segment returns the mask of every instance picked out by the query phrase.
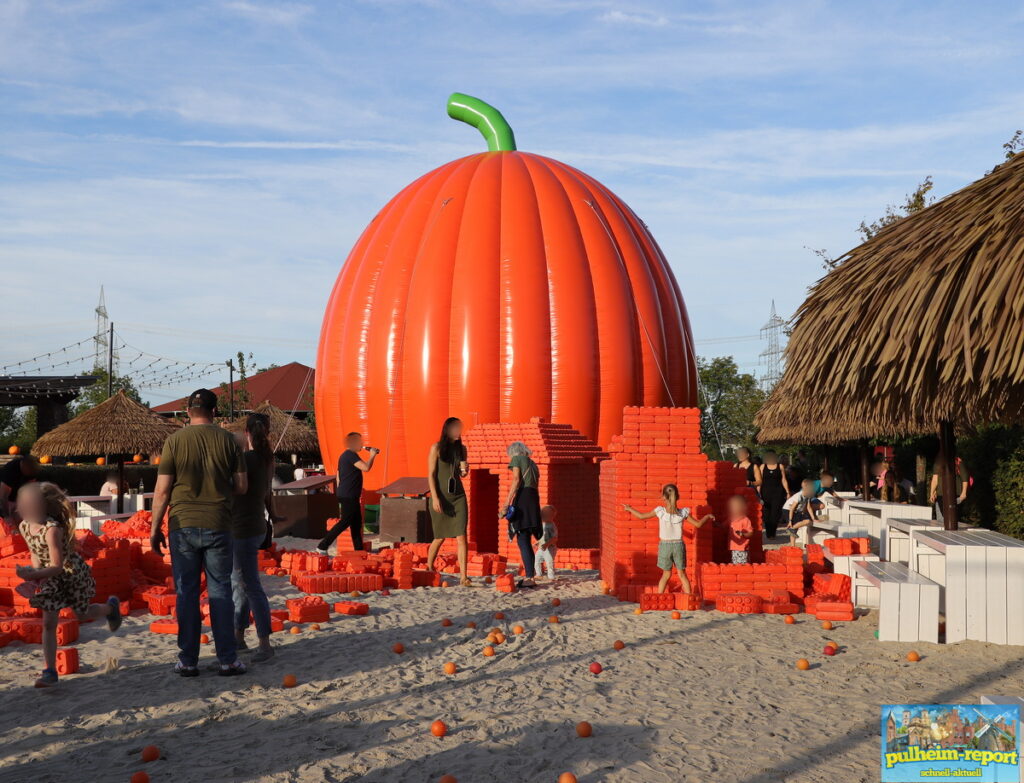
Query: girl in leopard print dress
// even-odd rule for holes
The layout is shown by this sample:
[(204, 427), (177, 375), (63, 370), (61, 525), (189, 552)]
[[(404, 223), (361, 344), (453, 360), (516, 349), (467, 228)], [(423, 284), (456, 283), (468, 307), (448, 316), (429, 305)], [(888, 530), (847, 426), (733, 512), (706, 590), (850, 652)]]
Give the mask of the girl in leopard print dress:
[(50, 482), (29, 483), (20, 489), (17, 500), (18, 511), (23, 520), (19, 529), (30, 549), (32, 566), (18, 566), (17, 575), (27, 582), (38, 584), (29, 601), (30, 605), (42, 611), (43, 627), (42, 643), (45, 667), (35, 687), (46, 687), (57, 683), (56, 661), (58, 616), (61, 609), (70, 607), (81, 621), (106, 617), (111, 633), (121, 625), (119, 599), (112, 595), (105, 604), (90, 604), (96, 585), (91, 570), (76, 549), (73, 519), (69, 502), (61, 489)]

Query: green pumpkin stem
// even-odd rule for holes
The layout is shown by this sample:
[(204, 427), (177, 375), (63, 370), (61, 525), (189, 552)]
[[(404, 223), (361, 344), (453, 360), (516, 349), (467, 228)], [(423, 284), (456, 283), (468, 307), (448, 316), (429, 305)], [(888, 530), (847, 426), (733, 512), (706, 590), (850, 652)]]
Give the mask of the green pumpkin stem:
[(487, 141), (488, 151), (516, 151), (516, 145), (513, 132), (509, 124), (498, 110), (480, 99), (464, 94), (456, 92), (449, 97), (447, 104), (447, 113), (452, 118), (466, 123), (478, 129)]

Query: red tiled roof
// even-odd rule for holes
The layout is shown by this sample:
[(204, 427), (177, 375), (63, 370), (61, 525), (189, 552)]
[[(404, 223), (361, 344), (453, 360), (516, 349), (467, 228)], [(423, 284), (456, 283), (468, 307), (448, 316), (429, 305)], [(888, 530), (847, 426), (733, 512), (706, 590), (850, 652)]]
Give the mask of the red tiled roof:
[[(293, 362), (250, 376), (247, 380), (247, 387), (252, 407), (266, 401), (287, 412), (308, 412), (312, 406), (312, 392), (314, 380), (314, 369), (297, 362)], [(182, 398), (154, 407), (155, 412), (163, 414), (181, 413), (188, 398)], [(210, 388), (219, 396), (223, 391), (219, 384)], [(235, 381), (234, 386), (237, 394), (239, 388), (239, 382)]]

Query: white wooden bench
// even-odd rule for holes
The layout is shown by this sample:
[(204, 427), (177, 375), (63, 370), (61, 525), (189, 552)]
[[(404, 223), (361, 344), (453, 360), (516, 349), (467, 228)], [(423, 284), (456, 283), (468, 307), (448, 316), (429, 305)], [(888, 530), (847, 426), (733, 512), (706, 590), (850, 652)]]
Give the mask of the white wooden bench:
[(854, 570), (870, 587), (861, 590), (875, 589), (878, 593), (879, 619), (878, 639), (882, 641), (894, 641), (909, 642), (915, 641), (938, 642), (939, 609), (940, 586), (912, 571), (904, 564), (860, 560), (853, 563)]
[(916, 571), (927, 572), (928, 577), (944, 585), (944, 610), (946, 617), (946, 642), (953, 643), (967, 639), (1001, 644), (1024, 645), (1024, 542), (986, 529), (976, 528), (956, 531), (922, 531), (912, 533)]
[(823, 548), (824, 555), (832, 564), (834, 573), (848, 575), (851, 579), (851, 599), (857, 607), (878, 609), (879, 605), (878, 601), (879, 597), (877, 587), (868, 581), (854, 569), (854, 563), (858, 561), (871, 562), (879, 562), (879, 556), (872, 554), (842, 555), (833, 554), (828, 548)]

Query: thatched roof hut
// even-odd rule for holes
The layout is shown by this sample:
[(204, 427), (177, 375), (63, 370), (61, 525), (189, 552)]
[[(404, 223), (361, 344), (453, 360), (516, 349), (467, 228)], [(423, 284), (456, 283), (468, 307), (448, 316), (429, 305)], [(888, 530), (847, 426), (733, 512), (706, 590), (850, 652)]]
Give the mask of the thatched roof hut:
[(761, 440), (833, 443), (869, 437), (945, 432), (945, 453), (952, 456), (952, 427), (967, 430), (983, 422), (1019, 422), (1024, 420), (1024, 155), (1018, 155), (985, 177), (889, 227), (842, 257), (840, 265), (816, 284), (796, 314), (786, 354), (786, 372), (755, 419)]
[[(270, 443), (276, 454), (311, 454), (319, 452), (319, 442), (315, 431), (308, 425), (268, 402), (264, 402), (255, 408), (252, 412), (266, 414), (270, 420)], [(242, 417), (228, 425), (228, 429), (235, 432), (243, 432), (246, 418)]]
[(128, 397), (123, 391), (119, 391), (104, 402), (50, 431), (38, 439), (32, 447), (32, 454), (66, 457), (109, 454), (123, 456), (139, 453), (159, 453), (166, 438), (181, 426), (177, 423), (153, 413), (145, 406)]
[[(124, 457), (138, 453), (159, 454), (167, 437), (180, 428), (180, 424), (153, 413), (150, 409), (127, 396), (123, 391), (119, 391), (105, 401), (45, 434), (33, 443), (32, 454), (67, 457), (97, 455), (112, 455), (118, 457), (119, 485), (124, 484)], [(118, 495), (118, 511), (123, 508), (123, 496)]]

